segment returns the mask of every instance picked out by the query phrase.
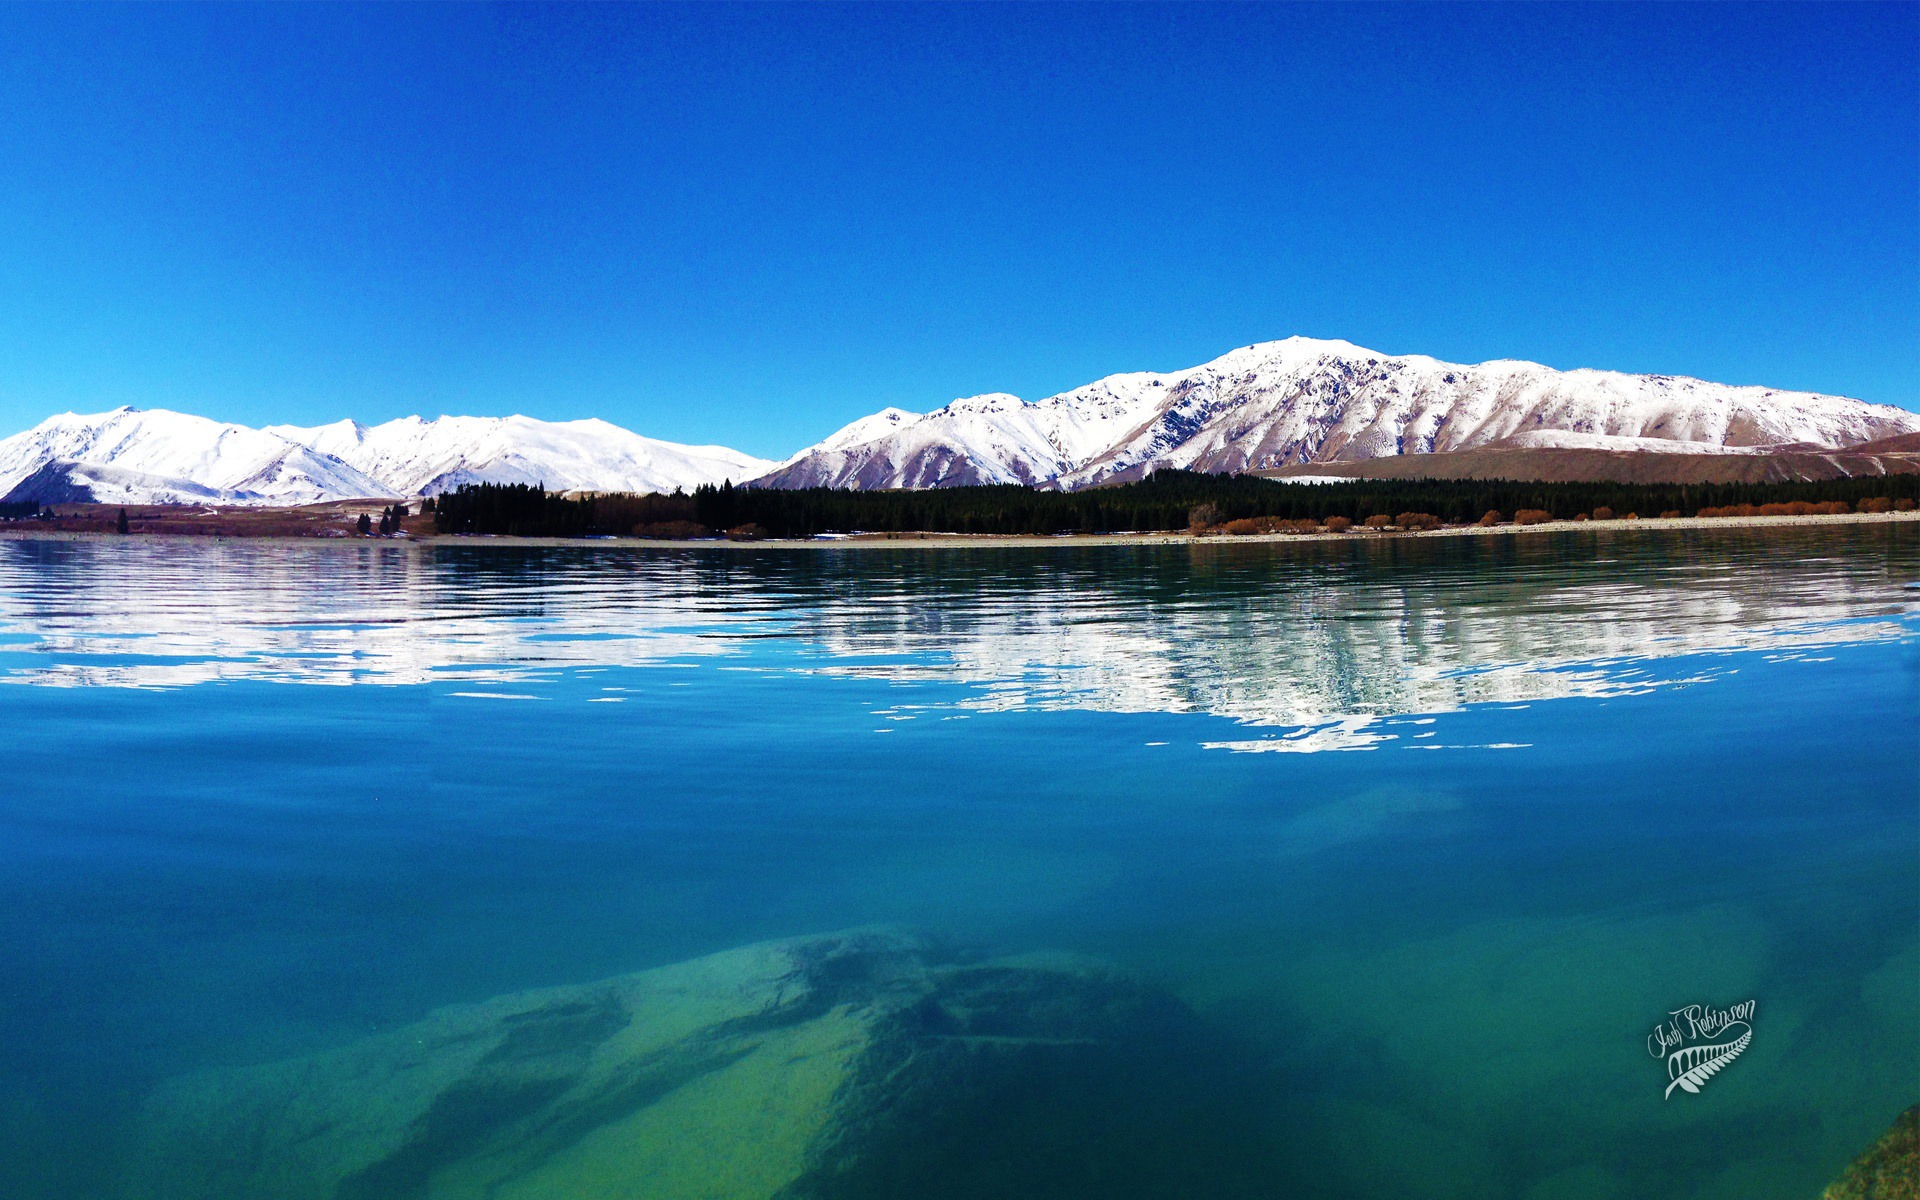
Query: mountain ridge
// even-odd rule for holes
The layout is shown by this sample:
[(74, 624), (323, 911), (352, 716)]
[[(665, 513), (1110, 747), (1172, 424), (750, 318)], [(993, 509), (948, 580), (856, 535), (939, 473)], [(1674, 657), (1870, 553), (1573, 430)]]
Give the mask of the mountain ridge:
[(430, 495), (472, 482), (544, 484), (553, 490), (662, 491), (747, 479), (779, 465), (719, 446), (686, 446), (645, 437), (598, 419), (551, 423), (526, 417), (410, 417), (370, 426), (350, 419), (308, 428), (280, 424), (259, 429), (166, 410), (123, 407), (96, 414), (61, 413), (0, 442), (0, 492), (6, 499), (61, 503), (294, 505), (346, 499), (398, 499)]
[[(0, 486), (11, 499), (76, 500), (82, 491), (101, 503), (192, 503), (211, 500), (242, 504), (298, 504), (345, 497), (390, 496), (394, 493), (341, 460), (261, 430), (163, 409), (145, 410), (125, 406), (97, 414), (61, 413), (0, 442)], [(21, 493), (31, 479), (45, 495)]]
[(1173, 372), (1120, 372), (1033, 402), (999, 391), (957, 399), (926, 414), (891, 407), (858, 419), (780, 462), (713, 445), (693, 446), (652, 439), (597, 418), (554, 422), (525, 417), (410, 416), (370, 426), (351, 419), (316, 426), (272, 425), (259, 429), (161, 409), (60, 414), (0, 442), (0, 493), (13, 500), (290, 505), (342, 499), (419, 497), (473, 483), (540, 484), (554, 491), (663, 492), (721, 483), (772, 488), (925, 488), (987, 483), (1070, 489), (1134, 480), (1165, 466), (1215, 473), (1280, 472), (1305, 466), (1484, 451), (1521, 464), (1529, 451), (1594, 464), (1679, 453), (1723, 459), (1794, 451), (1820, 455), (1867, 443), (1920, 436), (1920, 413), (1839, 396), (1590, 369), (1560, 371), (1516, 358), (1457, 365), (1422, 355), (1386, 355), (1343, 341), (1295, 337), (1236, 348), (1206, 363)]
[(1207, 363), (1180, 371), (1118, 373), (1031, 403), (1000, 393), (961, 399), (870, 441), (806, 450), (755, 484), (776, 487), (919, 487), (1012, 482), (1069, 488), (1128, 481), (1165, 465), (1219, 473), (1468, 449), (1535, 431), (1668, 442), (1714, 451), (1803, 443), (1834, 450), (1860, 441), (1920, 431), (1920, 414), (1843, 397), (1661, 375), (1636, 375), (1585, 368), (1566, 372), (1516, 358), (1457, 365), (1422, 355), (1387, 355), (1342, 341), (1296, 337), (1237, 348)]
[(691, 446), (645, 437), (598, 418), (553, 422), (517, 415), (502, 417), (443, 416), (428, 420), (413, 415), (369, 427), (351, 419), (315, 427), (267, 426), (266, 431), (336, 457), (408, 495), (436, 494), (469, 483), (541, 484), (555, 491), (668, 491), (730, 480), (740, 484), (779, 465), (718, 445)]

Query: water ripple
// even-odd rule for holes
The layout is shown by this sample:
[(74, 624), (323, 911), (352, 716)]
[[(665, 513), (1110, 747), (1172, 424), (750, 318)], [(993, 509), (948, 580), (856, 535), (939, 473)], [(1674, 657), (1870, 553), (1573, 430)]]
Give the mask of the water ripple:
[(1653, 671), (1659, 660), (1735, 651), (1801, 654), (1819, 646), (1910, 637), (1911, 580), (1920, 570), (1920, 530), (1901, 527), (1267, 545), (890, 552), (713, 548), (655, 552), (599, 548), (323, 546), (233, 542), (0, 542), (0, 682), (57, 687), (175, 688), (244, 678), (298, 684), (513, 684), (591, 668), (728, 663), (753, 669), (971, 685), (954, 707), (977, 711), (1072, 708), (1116, 712), (1199, 712), (1301, 732), (1292, 738), (1219, 743), (1233, 749), (1365, 748), (1385, 740), (1378, 719), (1475, 705), (1629, 693), (1710, 678), (1712, 670)]

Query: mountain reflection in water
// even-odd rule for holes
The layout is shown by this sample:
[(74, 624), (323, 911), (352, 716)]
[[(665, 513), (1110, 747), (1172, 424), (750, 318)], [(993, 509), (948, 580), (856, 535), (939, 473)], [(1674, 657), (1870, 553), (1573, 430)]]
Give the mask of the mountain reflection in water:
[[(315, 547), (242, 543), (0, 542), (0, 681), (47, 686), (181, 687), (207, 682), (533, 684), (571, 667), (640, 667), (753, 656), (751, 668), (969, 684), (955, 709), (1205, 713), (1296, 735), (1215, 742), (1226, 748), (1362, 748), (1379, 743), (1378, 718), (1454, 711), (1466, 705), (1627, 694), (1657, 685), (1645, 661), (1738, 649), (1801, 654), (1830, 644), (1899, 638), (1903, 583), (1920, 570), (1920, 535), (1911, 526), (1547, 535), (1306, 544), (967, 550), (700, 548), (666, 551), (468, 545)], [(769, 662), (766, 641), (786, 642), (795, 653)]]

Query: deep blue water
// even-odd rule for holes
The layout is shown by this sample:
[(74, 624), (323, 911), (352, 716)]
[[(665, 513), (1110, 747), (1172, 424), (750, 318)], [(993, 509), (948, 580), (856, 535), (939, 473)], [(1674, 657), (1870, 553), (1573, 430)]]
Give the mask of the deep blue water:
[[(1320, 545), (964, 551), (322, 546), (171, 542), (0, 543), (0, 829), (0, 1195), (122, 1196), (142, 1103), (166, 1079), (311, 1054), (411, 1022), (438, 1006), (668, 964), (748, 943), (872, 924), (902, 924), (989, 954), (1076, 951), (1151, 982), (1230, 1037), (1261, 1082), (1247, 1098), (1275, 1195), (1550, 1199), (1810, 1197), (1920, 1093), (1920, 736), (1920, 527), (1441, 539)], [(1754, 1001), (1752, 1046), (1697, 1094), (1674, 1094), (1645, 1037), (1674, 1007)]]

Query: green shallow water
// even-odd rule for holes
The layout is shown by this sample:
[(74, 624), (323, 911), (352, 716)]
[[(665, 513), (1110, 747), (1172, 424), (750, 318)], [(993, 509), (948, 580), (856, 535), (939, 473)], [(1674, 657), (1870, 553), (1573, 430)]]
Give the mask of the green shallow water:
[[(896, 552), (251, 546), (241, 543), (0, 543), (0, 1042), (0, 1194), (25, 1197), (787, 1196), (1811, 1197), (1920, 1093), (1920, 697), (1914, 617), (1920, 530), (1887, 526), (1263, 546)], [(1751, 1044), (1695, 1094), (1674, 1092), (1647, 1035), (1677, 1006), (1755, 1001)]]

